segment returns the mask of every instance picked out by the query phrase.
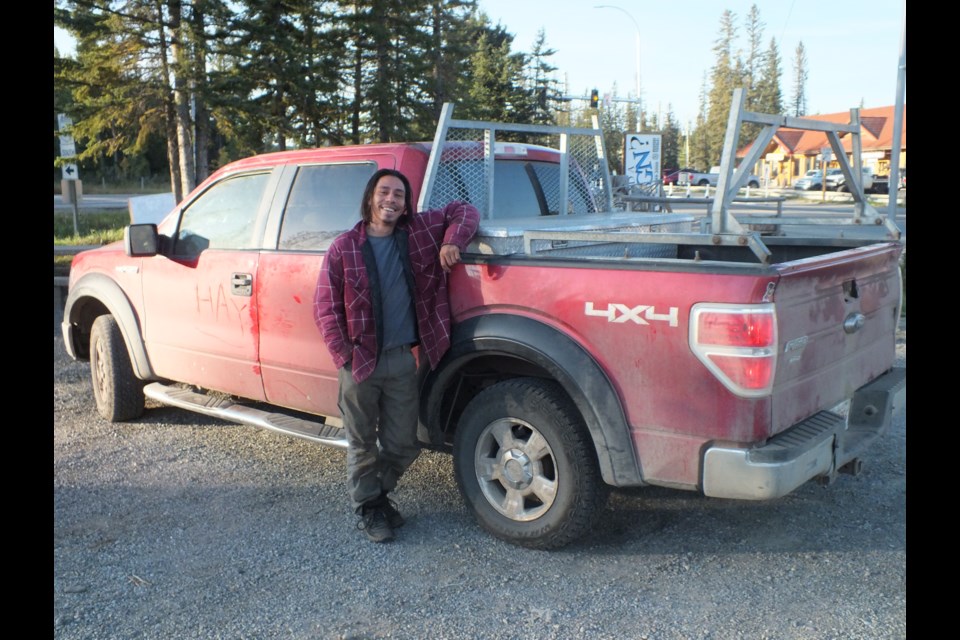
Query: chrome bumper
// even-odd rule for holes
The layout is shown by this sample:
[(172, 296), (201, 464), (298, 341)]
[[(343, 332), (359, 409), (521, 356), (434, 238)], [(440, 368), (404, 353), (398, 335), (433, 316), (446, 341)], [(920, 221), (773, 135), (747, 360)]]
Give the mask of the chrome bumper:
[(761, 447), (739, 448), (724, 446), (711, 446), (704, 452), (702, 485), (705, 496), (753, 500), (771, 499), (783, 496), (817, 476), (832, 480), (843, 466), (853, 461), (887, 430), (892, 419), (905, 407), (906, 385), (906, 368), (894, 368), (854, 393), (847, 418), (829, 411), (820, 412), (771, 439)]

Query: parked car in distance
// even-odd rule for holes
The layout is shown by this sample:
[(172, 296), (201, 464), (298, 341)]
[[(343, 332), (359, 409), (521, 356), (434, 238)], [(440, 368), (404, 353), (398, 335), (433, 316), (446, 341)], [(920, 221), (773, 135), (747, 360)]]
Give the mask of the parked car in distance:
[(899, 168), (899, 181), (898, 190), (906, 190), (906, 167)]
[(663, 185), (676, 185), (678, 181), (679, 174), (682, 172), (693, 171), (692, 169), (686, 168), (680, 169), (665, 169), (663, 172)]
[(794, 181), (793, 186), (794, 190), (812, 190), (821, 187), (822, 184), (821, 180), (822, 170), (808, 170), (803, 176)]
[[(882, 193), (886, 192), (885, 184), (881, 181), (877, 181), (870, 167), (862, 167), (861, 186), (865, 193), (869, 193), (873, 192)], [(840, 169), (828, 169), (826, 180), (826, 189), (841, 192), (849, 192), (849, 187)]]
[[(681, 169), (678, 175), (677, 185), (686, 186), (691, 185), (703, 187), (716, 187), (719, 181), (720, 167), (714, 166), (707, 172), (702, 172), (692, 169)], [(751, 174), (743, 185), (752, 188), (759, 188), (760, 184), (760, 178), (755, 174)]]

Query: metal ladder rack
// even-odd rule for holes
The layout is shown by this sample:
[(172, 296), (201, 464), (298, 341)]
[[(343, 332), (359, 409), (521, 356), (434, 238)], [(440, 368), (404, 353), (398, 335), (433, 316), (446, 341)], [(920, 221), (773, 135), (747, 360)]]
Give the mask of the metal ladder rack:
[[(845, 220), (830, 219), (831, 224), (845, 223), (861, 226), (870, 225), (885, 226), (889, 239), (900, 240), (901, 231), (894, 221), (879, 212), (866, 201), (861, 181), (861, 127), (858, 109), (850, 109), (851, 119), (848, 124), (835, 123), (805, 118), (749, 112), (744, 109), (746, 96), (744, 89), (738, 87), (734, 92), (722, 151), (721, 168), (717, 186), (717, 196), (710, 209), (711, 236), (714, 244), (749, 245), (761, 262), (767, 262), (771, 253), (756, 233), (747, 232), (730, 211), (732, 201), (778, 130), (784, 128), (818, 131), (825, 133), (854, 199), (852, 218)], [(738, 169), (734, 169), (740, 129), (745, 122), (764, 125)], [(790, 218), (790, 224), (825, 224), (824, 218), (808, 217)], [(852, 169), (840, 140), (840, 134), (849, 134), (851, 138)], [(750, 224), (782, 224), (785, 220), (780, 216), (771, 218), (751, 217)]]

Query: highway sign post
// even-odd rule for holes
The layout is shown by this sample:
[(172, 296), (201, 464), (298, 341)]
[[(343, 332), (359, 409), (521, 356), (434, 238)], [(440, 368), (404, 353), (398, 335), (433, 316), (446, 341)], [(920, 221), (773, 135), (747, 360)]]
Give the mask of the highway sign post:
[(832, 157), (832, 147), (826, 146), (821, 148), (820, 157), (821, 155), (821, 200), (825, 202), (826, 182), (827, 169)]
[(79, 175), (78, 167), (75, 161), (71, 161), (76, 157), (75, 141), (68, 131), (72, 125), (72, 120), (67, 114), (58, 114), (58, 124), (61, 160), (67, 160), (62, 165), (61, 193), (68, 196), (68, 202), (73, 206), (73, 223), (75, 235), (79, 236), (78, 213), (78, 207), (79, 195), (78, 191)]

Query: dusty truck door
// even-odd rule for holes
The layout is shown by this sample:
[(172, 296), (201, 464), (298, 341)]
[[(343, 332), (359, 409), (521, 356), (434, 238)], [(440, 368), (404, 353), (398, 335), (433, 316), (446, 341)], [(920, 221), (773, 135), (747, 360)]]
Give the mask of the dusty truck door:
[(146, 346), (154, 370), (159, 376), (253, 399), (264, 399), (258, 367), (259, 344), (255, 279), (262, 240), (265, 217), (280, 169), (262, 169), (226, 176), (212, 183), (182, 208), (176, 229), (164, 254), (143, 260), (144, 333)]
[(338, 382), (336, 369), (314, 319), (313, 306), (318, 274), (328, 248), (337, 235), (353, 227), (360, 219), (360, 204), (366, 183), (378, 168), (394, 168), (394, 155), (360, 152), (351, 157), (340, 149), (330, 163), (321, 161), (291, 168), (279, 190), (290, 192), (286, 199), (278, 198), (267, 226), (266, 237), (276, 238), (274, 246), (262, 252), (258, 270), (258, 304), (260, 339), (260, 366), (266, 398), (272, 404), (327, 416), (339, 416), (337, 405)]

